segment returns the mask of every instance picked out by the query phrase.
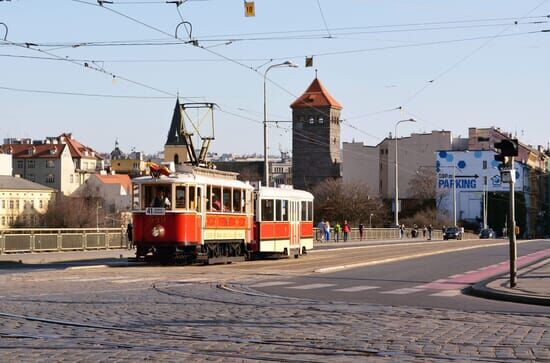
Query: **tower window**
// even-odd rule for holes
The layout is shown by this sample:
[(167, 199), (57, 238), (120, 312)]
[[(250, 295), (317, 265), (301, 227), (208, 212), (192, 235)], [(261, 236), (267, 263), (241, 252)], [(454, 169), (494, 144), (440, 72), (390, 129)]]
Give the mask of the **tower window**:
[(319, 116), (318, 118), (318, 122), (319, 124), (323, 124), (324, 122), (324, 118), (323, 116)]
[(312, 116), (310, 116), (309, 119), (309, 124), (314, 124), (315, 120), (316, 119)]

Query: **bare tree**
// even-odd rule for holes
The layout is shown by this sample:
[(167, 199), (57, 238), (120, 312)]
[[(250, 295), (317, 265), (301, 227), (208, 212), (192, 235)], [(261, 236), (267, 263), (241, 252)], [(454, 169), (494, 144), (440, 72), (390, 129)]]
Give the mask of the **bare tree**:
[(98, 225), (103, 226), (106, 212), (103, 207), (104, 201), (90, 186), (86, 184), (79, 191), (77, 195), (68, 197), (63, 195), (58, 195), (55, 202), (50, 203), (48, 210), (43, 218), (45, 226), (55, 228), (90, 228)]
[(315, 197), (315, 212), (316, 220), (327, 219), (330, 221), (341, 221), (348, 220), (349, 223), (355, 224), (368, 221), (371, 214), (376, 216), (375, 221), (379, 221), (384, 222), (388, 215), (388, 211), (380, 199), (372, 196), (369, 188), (365, 184), (355, 183), (345, 183), (340, 179), (328, 179), (319, 184), (312, 190)]

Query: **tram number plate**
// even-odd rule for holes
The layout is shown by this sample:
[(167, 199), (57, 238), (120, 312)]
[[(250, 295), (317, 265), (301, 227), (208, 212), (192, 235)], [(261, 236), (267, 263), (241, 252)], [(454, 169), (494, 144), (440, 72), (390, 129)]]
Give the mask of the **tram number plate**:
[(165, 208), (151, 207), (147, 207), (145, 213), (146, 211), (146, 215), (165, 215)]

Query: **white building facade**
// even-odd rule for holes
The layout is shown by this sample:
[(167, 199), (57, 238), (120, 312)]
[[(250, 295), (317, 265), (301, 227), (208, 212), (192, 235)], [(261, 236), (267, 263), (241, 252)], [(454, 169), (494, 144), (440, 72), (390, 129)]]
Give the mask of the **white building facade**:
[[(500, 163), (494, 160), (495, 151), (476, 151), (436, 151), (436, 200), (438, 212), (448, 217), (452, 220), (454, 216), (454, 201), (456, 197), (456, 221), (462, 220), (481, 223), (484, 215), (484, 193), (499, 192), (509, 192), (509, 184), (502, 181), (498, 167)], [(515, 169), (516, 179), (515, 192), (524, 192), (525, 179), (528, 175), (523, 164), (516, 162)]]

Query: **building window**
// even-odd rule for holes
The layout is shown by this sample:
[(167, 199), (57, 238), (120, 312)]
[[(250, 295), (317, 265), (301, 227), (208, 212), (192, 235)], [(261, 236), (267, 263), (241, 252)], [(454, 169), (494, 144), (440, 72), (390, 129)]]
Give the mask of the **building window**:
[(22, 169), (24, 166), (24, 161), (22, 160), (18, 160), (17, 163), (17, 167), (18, 169)]
[(17, 200), (15, 202), (15, 209), (18, 210), (20, 209), (20, 202), (21, 201)]
[(27, 164), (28, 166), (28, 168), (35, 168), (35, 160), (28, 160)]
[(41, 200), (39, 200), (39, 208), (42, 209), (43, 207), (43, 201)]
[(9, 207), (10, 209), (14, 209), (14, 202), (15, 201), (11, 200), (9, 202)]
[(6, 219), (3, 215), (1, 219), (1, 224), (4, 225), (6, 224)]
[(319, 116), (318, 118), (318, 122), (319, 124), (323, 124), (324, 122), (324, 118), (323, 116)]
[(53, 168), (55, 167), (55, 163), (54, 160), (47, 160), (46, 163), (46, 168)]
[(483, 169), (487, 169), (487, 160), (483, 160)]
[(53, 183), (55, 182), (55, 178), (53, 174), (48, 174), (46, 177), (46, 183)]
[(74, 176), (72, 173), (70, 176), (70, 183), (74, 183)]
[(314, 124), (315, 122), (315, 118), (312, 116), (310, 116), (309, 119), (309, 124)]
[(301, 122), (305, 122), (305, 116), (304, 115), (300, 115), (299, 117), (299, 121)]
[(2, 209), (5, 209), (6, 207), (6, 201), (4, 200), (2, 200), (1, 205), (2, 205)]

